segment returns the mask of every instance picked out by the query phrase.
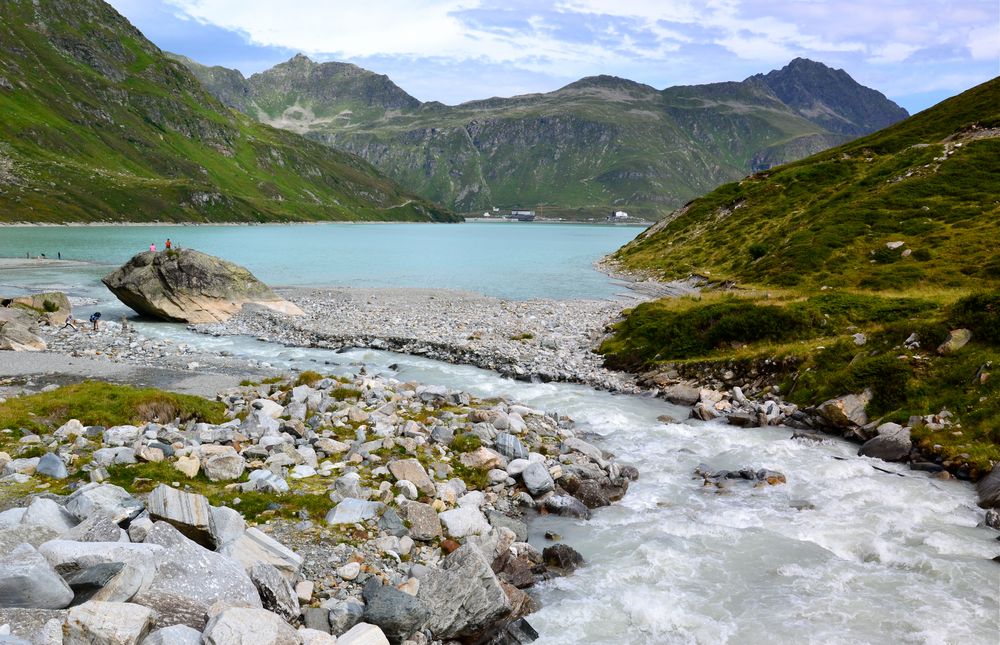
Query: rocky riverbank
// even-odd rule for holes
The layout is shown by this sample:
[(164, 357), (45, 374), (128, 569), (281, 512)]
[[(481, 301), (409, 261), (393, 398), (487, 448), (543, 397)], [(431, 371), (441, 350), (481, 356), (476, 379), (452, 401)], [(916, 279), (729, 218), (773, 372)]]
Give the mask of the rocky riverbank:
[(435, 289), (337, 289), (285, 291), (286, 296), (306, 313), (293, 319), (251, 305), (225, 323), (195, 327), (201, 332), (222, 335), (237, 334), (257, 337), (282, 344), (336, 349), (362, 347), (412, 354), (454, 363), (475, 365), (516, 379), (583, 383), (599, 389), (621, 392), (639, 392), (634, 376), (604, 369), (602, 357), (592, 352), (608, 326), (631, 301), (554, 301), (548, 300), (510, 301), (475, 294)]
[(149, 642), (240, 642), (232, 638), (275, 634), (268, 642), (293, 643), (352, 643), (460, 641), (529, 643), (534, 632), (523, 618), (534, 608), (527, 590), (538, 580), (569, 572), (579, 564), (579, 556), (565, 544), (539, 550), (526, 542), (525, 514), (544, 512), (581, 518), (623, 496), (637, 472), (579, 437), (570, 419), (501, 400), (479, 401), (464, 393), (362, 375), (350, 380), (304, 376), (305, 383), (250, 386), (219, 393), (230, 422), (214, 424), (161, 419), (137, 426), (96, 427), (69, 420), (50, 431), (24, 435), (5, 430), (0, 491), (11, 507), (0, 514), (0, 541), (9, 555), (0, 559), (0, 606), (51, 610), (34, 614), (0, 609), (0, 623), (11, 622), (15, 636), (31, 638), (60, 633), (98, 640), (113, 632), (127, 635), (121, 642), (136, 643), (156, 629)]

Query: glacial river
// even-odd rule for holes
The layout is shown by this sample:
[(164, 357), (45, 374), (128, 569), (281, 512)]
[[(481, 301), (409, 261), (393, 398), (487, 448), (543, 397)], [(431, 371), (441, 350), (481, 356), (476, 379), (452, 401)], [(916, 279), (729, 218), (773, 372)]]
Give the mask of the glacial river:
[[(389, 373), (393, 364), (397, 378), (450, 386), (483, 396), (504, 395), (536, 407), (568, 414), (602, 446), (639, 468), (641, 476), (621, 503), (597, 511), (589, 522), (547, 517), (533, 522), (531, 539), (541, 546), (545, 530), (555, 531), (585, 556), (587, 564), (571, 576), (547, 583), (536, 591), (543, 608), (528, 619), (541, 634), (541, 644), (754, 643), (996, 643), (1000, 632), (1000, 566), (990, 560), (1000, 552), (995, 530), (977, 527), (983, 516), (969, 484), (935, 480), (905, 468), (856, 456), (856, 446), (831, 439), (820, 444), (790, 440), (790, 429), (741, 429), (714, 423), (661, 423), (660, 414), (684, 419), (687, 410), (648, 397), (613, 395), (576, 385), (519, 383), (479, 369), (371, 350), (345, 352), (278, 347), (249, 338), (215, 338), (191, 334), (178, 325), (142, 324), (145, 333), (182, 338), (191, 345), (268, 362), (274, 366), (348, 373), (364, 365), (371, 371)], [(786, 473), (787, 485), (757, 488), (735, 486), (725, 494), (704, 486), (691, 473), (700, 462), (716, 468), (763, 467)], [(0, 288), (35, 287), (61, 280), (81, 293), (99, 294), (95, 272), (59, 269), (0, 275)], [(604, 242), (559, 239), (561, 257), (580, 258), (566, 270), (581, 276), (598, 256), (615, 248), (637, 231), (592, 227), (606, 232)], [(587, 279), (603, 286), (590, 293), (578, 283), (562, 295), (528, 284), (518, 293), (554, 297), (603, 297), (620, 288), (595, 272)], [(475, 227), (466, 242), (491, 248), (519, 225), (491, 224)], [(385, 243), (369, 248), (364, 267), (401, 260), (384, 258)], [(269, 275), (267, 254), (249, 263), (260, 275)], [(541, 235), (567, 228), (586, 238), (585, 227), (552, 227), (538, 230)], [(493, 271), (515, 273), (514, 253)], [(456, 283), (426, 280), (420, 286), (456, 288)], [(349, 284), (353, 274), (343, 273), (332, 284)], [(0, 229), (0, 246), (9, 244), (8, 229)], [(386, 235), (395, 236), (394, 227), (379, 227)], [(306, 232), (314, 227), (287, 227)], [(574, 282), (565, 275), (558, 284)]]

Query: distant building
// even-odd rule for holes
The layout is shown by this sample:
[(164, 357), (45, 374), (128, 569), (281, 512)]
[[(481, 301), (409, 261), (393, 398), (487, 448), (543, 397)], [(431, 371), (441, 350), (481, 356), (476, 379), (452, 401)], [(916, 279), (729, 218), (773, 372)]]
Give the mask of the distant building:
[(629, 214), (624, 211), (615, 211), (607, 217), (607, 221), (627, 221), (629, 218)]
[(535, 211), (533, 210), (513, 209), (510, 214), (510, 219), (514, 219), (520, 221), (533, 221), (535, 218)]

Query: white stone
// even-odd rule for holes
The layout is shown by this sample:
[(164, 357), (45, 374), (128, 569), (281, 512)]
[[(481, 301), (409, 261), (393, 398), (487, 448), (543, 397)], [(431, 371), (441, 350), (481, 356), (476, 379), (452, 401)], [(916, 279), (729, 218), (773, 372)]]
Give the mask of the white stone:
[(360, 563), (356, 562), (351, 562), (342, 566), (337, 569), (337, 575), (344, 580), (348, 580), (348, 581), (356, 579), (360, 573), (361, 567)]
[(337, 645), (389, 645), (389, 642), (382, 630), (376, 626), (366, 623), (358, 623), (349, 630), (337, 638)]
[(154, 619), (154, 612), (149, 608), (137, 604), (90, 601), (72, 608), (63, 621), (64, 645), (138, 645), (148, 632)]
[(439, 513), (439, 518), (445, 528), (445, 533), (454, 538), (461, 538), (475, 534), (484, 534), (489, 532), (491, 527), (483, 514), (476, 508), (458, 508)]

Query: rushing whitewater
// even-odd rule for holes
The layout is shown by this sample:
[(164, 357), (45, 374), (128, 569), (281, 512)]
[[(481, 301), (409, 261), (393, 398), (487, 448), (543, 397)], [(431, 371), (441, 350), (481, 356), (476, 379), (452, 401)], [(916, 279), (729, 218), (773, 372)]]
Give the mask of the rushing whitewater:
[[(857, 446), (834, 439), (820, 443), (792, 440), (790, 428), (741, 429), (721, 424), (689, 421), (667, 424), (656, 419), (664, 414), (683, 420), (689, 410), (649, 397), (610, 394), (578, 385), (523, 383), (479, 369), (384, 352), (357, 350), (338, 354), (327, 350), (284, 348), (246, 338), (217, 338), (184, 334), (184, 342), (288, 368), (318, 368), (345, 374), (362, 367), (399, 378), (462, 389), (479, 396), (507, 396), (535, 407), (571, 415), (580, 428), (600, 436), (599, 445), (638, 467), (641, 475), (622, 502), (597, 510), (589, 522), (542, 516), (532, 521), (532, 541), (542, 546), (546, 530), (555, 532), (584, 555), (588, 564), (569, 577), (546, 583), (540, 592), (541, 610), (529, 618), (547, 645), (579, 643), (994, 643), (1000, 626), (1000, 566), (990, 560), (1000, 552), (995, 530), (976, 527), (982, 517), (971, 486), (955, 481), (940, 481), (898, 465), (856, 456)], [(715, 468), (764, 467), (785, 473), (788, 484), (757, 488), (735, 485), (726, 493), (704, 485), (692, 472), (702, 462)]]

